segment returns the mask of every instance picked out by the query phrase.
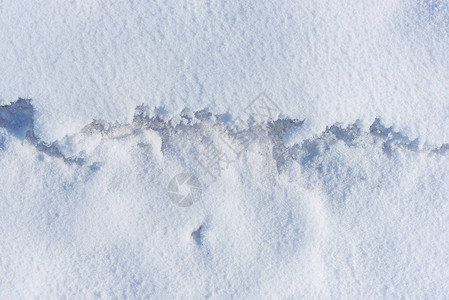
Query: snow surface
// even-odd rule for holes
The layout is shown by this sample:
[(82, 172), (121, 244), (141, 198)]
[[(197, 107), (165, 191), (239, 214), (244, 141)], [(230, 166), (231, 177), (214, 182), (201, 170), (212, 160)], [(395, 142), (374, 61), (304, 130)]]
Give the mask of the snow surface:
[[(250, 130), (258, 134), (254, 142), (212, 182), (193, 162), (210, 140), (218, 146), (220, 134), (231, 137), (234, 133), (221, 118), (209, 115), (185, 116), (177, 127), (158, 118), (148, 116), (144, 108), (137, 111), (133, 123), (120, 125), (94, 122), (78, 133), (52, 144), (41, 140), (33, 132), (33, 110), (29, 101), (22, 100), (0, 109), (0, 169), (2, 220), (0, 224), (0, 299), (77, 299), (81, 298), (126, 299), (178, 299), (343, 298), (446, 298), (449, 294), (449, 200), (449, 146), (426, 149), (376, 120), (367, 132), (354, 125), (348, 127), (332, 126), (318, 137), (292, 146), (284, 146), (284, 134), (304, 124), (291, 120), (283, 120), (262, 124), (253, 124)], [(204, 184), (200, 201), (188, 207), (179, 207), (170, 202), (166, 187), (173, 176), (183, 171), (195, 173)]]
[(378, 117), (413, 139), (418, 137), (422, 143), (440, 144), (449, 142), (449, 3), (445, 0), (404, 0), (352, 1), (305, 0), (282, 3), (278, 1), (209, 1), (194, 3), (187, 1), (121, 1), (112, 3), (103, 0), (75, 1), (60, 0), (39, 2), (27, 0), (1, 0), (0, 5), (0, 99), (4, 105), (20, 97), (33, 99), (37, 112), (35, 129), (38, 135), (49, 141), (63, 138), (67, 134), (74, 134), (93, 119), (130, 122), (136, 105), (143, 104), (162, 108), (173, 117), (187, 107), (195, 111), (208, 108), (213, 112), (240, 115), (246, 104), (261, 92), (266, 91), (279, 103), (286, 117), (304, 119), (308, 124), (307, 137), (320, 134), (326, 127), (337, 122), (351, 124), (360, 119), (368, 126)]
[[(299, 299), (369, 299), (388, 298), (443, 299), (449, 297), (449, 106), (449, 2), (444, 0), (312, 1), (207, 1), (201, 4), (183, 1), (54, 1), (0, 0), (0, 257), (0, 299)], [(169, 184), (180, 172), (196, 175), (202, 187), (191, 207), (180, 207), (170, 201)], [(214, 149), (223, 151), (222, 169), (214, 178), (199, 160)], [(248, 108), (254, 99), (265, 99), (275, 113), (260, 121)], [(247, 147), (237, 141), (250, 137)]]

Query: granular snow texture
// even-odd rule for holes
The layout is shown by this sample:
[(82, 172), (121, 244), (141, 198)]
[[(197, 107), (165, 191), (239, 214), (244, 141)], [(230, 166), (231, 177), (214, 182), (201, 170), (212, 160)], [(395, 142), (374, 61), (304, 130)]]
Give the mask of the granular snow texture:
[(207, 1), (203, 2), (128, 0), (115, 3), (102, 0), (61, 1), (0, 0), (0, 299), (377, 299), (381, 298), (444, 299), (449, 297), (449, 98), (449, 2), (445, 0), (407, 0), (349, 1), (305, 0), (282, 3), (274, 1)]

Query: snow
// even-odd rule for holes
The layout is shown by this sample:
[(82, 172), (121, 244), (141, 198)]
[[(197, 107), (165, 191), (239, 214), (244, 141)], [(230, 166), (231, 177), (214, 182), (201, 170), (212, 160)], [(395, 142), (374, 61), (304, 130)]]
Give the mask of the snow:
[(21, 98), (32, 98), (37, 111), (35, 131), (45, 140), (52, 141), (77, 132), (93, 119), (130, 122), (136, 106), (142, 104), (165, 109), (172, 118), (186, 108), (196, 111), (206, 108), (217, 114), (228, 112), (234, 116), (240, 115), (247, 104), (264, 90), (279, 104), (287, 117), (304, 119), (311, 124), (306, 136), (318, 135), (328, 126), (338, 122), (350, 125), (359, 119), (371, 123), (379, 116), (389, 126), (393, 126), (411, 138), (419, 138), (422, 143), (441, 144), (449, 141), (449, 38), (448, 5), (446, 1), (425, 0), (417, 2), (409, 0), (347, 1), (305, 0), (287, 4), (273, 1), (210, 1), (202, 4), (174, 1), (123, 1), (112, 4), (102, 1), (56, 1), (37, 3), (27, 0), (2, 0), (0, 8), (0, 44), (2, 79), (0, 83), (0, 96), (3, 105)]
[[(445, 298), (449, 293), (449, 96), (449, 4), (446, 0), (310, 1), (279, 3), (272, 1), (208, 1), (202, 4), (182, 1), (52, 1), (41, 3), (24, 0), (0, 0), (0, 216), (0, 299), (118, 299), (211, 299), (310, 298), (315, 299), (364, 298)], [(171, 195), (190, 193), (191, 200), (174, 203)], [(178, 187), (175, 178), (191, 178)], [(207, 162), (218, 157), (219, 168)]]
[[(0, 298), (186, 298), (300, 298), (369, 298), (411, 296), (419, 298), (441, 298), (448, 294), (449, 204), (449, 160), (445, 148), (425, 149), (377, 121), (366, 132), (354, 125), (348, 128), (333, 126), (317, 138), (290, 146), (279, 143), (284, 132), (303, 125), (286, 120), (252, 127), (258, 138), (213, 181), (194, 162), (210, 139), (219, 148), (217, 136), (224, 133), (217, 118), (192, 119), (175, 127), (144, 115), (128, 125), (92, 124), (79, 133), (53, 144), (43, 144), (34, 135), (31, 124), (24, 140), (10, 135), (17, 128), (2, 121), (0, 162), (2, 187), (0, 253)], [(167, 188), (172, 177), (181, 172), (196, 174), (202, 183), (201, 200), (188, 207), (178, 207), (170, 201)], [(13, 119), (29, 106), (24, 102), (12, 109), (8, 106), (2, 108)], [(225, 129), (226, 134), (232, 136), (232, 129)]]

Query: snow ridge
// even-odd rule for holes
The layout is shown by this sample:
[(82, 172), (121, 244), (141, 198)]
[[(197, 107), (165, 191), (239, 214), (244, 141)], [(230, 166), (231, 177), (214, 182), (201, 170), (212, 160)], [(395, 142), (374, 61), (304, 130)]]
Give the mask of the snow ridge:
[[(304, 121), (289, 118), (260, 123), (250, 119), (246, 124), (247, 128), (241, 129), (240, 132), (256, 131), (260, 142), (269, 140), (272, 147), (272, 153), (279, 169), (288, 161), (298, 157), (298, 153), (302, 152), (302, 161), (308, 160), (315, 155), (318, 145), (324, 143), (325, 148), (331, 147), (334, 142), (342, 141), (349, 147), (360, 146), (360, 141), (369, 138), (371, 143), (378, 144), (386, 155), (390, 155), (398, 148), (419, 152), (446, 155), (449, 151), (449, 144), (444, 144), (438, 147), (420, 146), (418, 139), (410, 140), (407, 136), (395, 131), (390, 127), (385, 127), (378, 117), (369, 128), (369, 132), (365, 132), (357, 126), (357, 123), (344, 127), (338, 124), (331, 125), (319, 136), (309, 139), (305, 139), (300, 143), (296, 143), (290, 146), (286, 146), (285, 139), (289, 133), (301, 130)], [(179, 118), (166, 120), (160, 115), (152, 113), (148, 106), (137, 106), (132, 124), (109, 123), (99, 120), (95, 120), (86, 126), (76, 135), (87, 137), (95, 135), (99, 135), (104, 138), (118, 138), (139, 133), (143, 130), (151, 130), (158, 133), (162, 141), (162, 152), (166, 151), (173, 139), (180, 135), (189, 135), (194, 142), (204, 140), (205, 136), (224, 131), (226, 135), (235, 135), (237, 131), (229, 126), (229, 119), (233, 119), (228, 114), (220, 115), (213, 115), (208, 110), (203, 110), (192, 113), (181, 114)], [(37, 150), (49, 156), (56, 157), (69, 164), (83, 165), (86, 163), (82, 153), (70, 153), (67, 149), (67, 144), (71, 137), (67, 137), (61, 140), (50, 142), (41, 140), (34, 132), (34, 108), (30, 99), (20, 99), (8, 105), (0, 106), (0, 127), (4, 128), (13, 136), (26, 141), (35, 146)]]

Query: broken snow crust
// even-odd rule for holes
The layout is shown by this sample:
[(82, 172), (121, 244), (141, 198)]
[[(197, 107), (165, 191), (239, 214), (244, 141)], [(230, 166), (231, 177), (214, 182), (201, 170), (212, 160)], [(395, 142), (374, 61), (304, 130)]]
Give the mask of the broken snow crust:
[[(34, 109), (30, 101), (22, 99), (0, 109), (0, 213), (0, 254), (0, 299), (40, 298), (121, 298), (125, 299), (200, 298), (395, 298), (412, 296), (419, 298), (444, 298), (448, 293), (449, 231), (449, 162), (447, 145), (426, 148), (377, 120), (365, 131), (354, 124), (347, 127), (332, 124), (316, 138), (286, 145), (290, 131), (300, 130), (304, 123), (297, 120), (282, 119), (266, 123), (254, 123), (241, 130), (230, 126), (229, 119), (203, 112), (181, 118), (175, 125), (146, 113), (142, 107), (137, 110), (131, 123), (123, 124), (94, 121), (79, 132), (50, 143), (34, 133)], [(213, 145), (231, 155), (226, 146), (236, 146), (236, 138), (243, 133), (255, 133), (252, 143), (212, 180), (196, 161)], [(195, 175), (202, 184), (201, 198), (189, 207), (180, 207), (171, 202), (167, 191), (170, 181), (175, 175), (186, 172)]]

